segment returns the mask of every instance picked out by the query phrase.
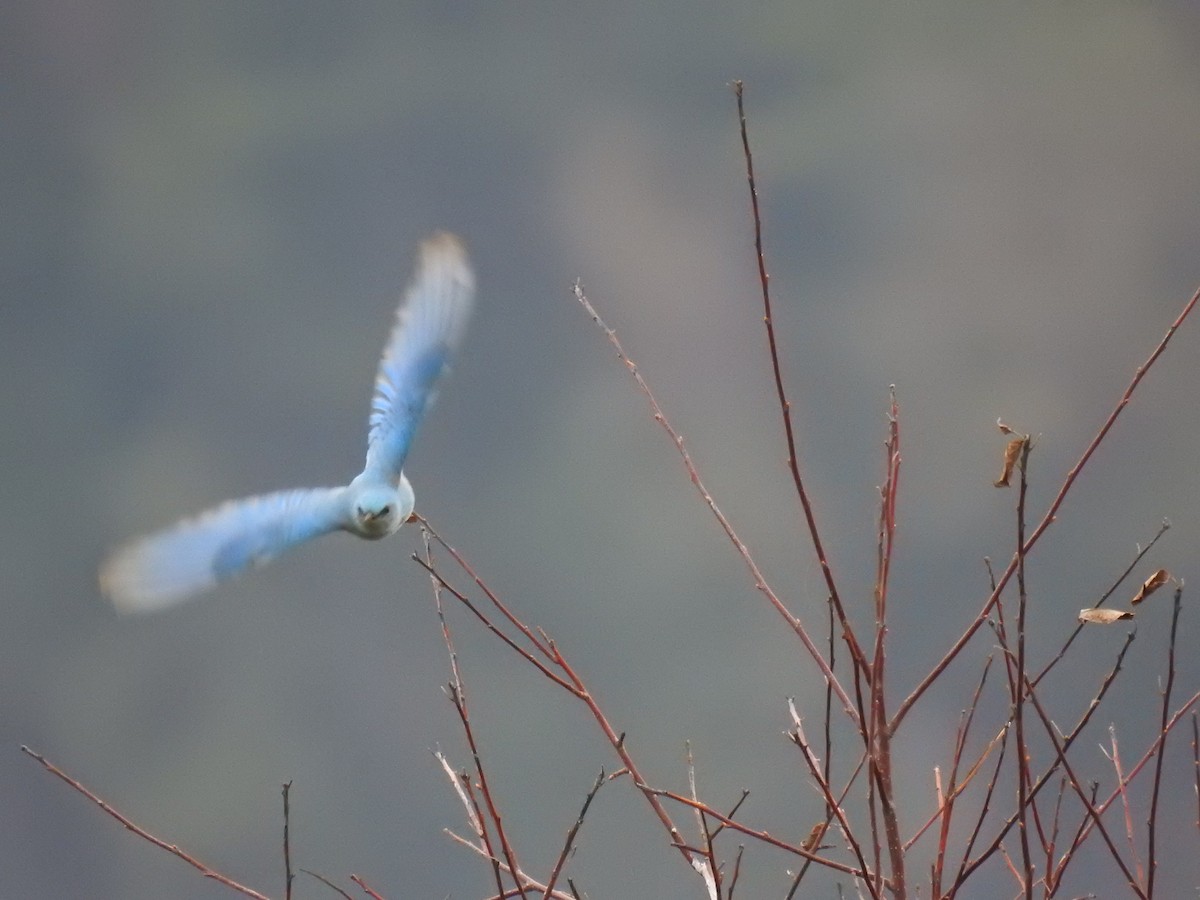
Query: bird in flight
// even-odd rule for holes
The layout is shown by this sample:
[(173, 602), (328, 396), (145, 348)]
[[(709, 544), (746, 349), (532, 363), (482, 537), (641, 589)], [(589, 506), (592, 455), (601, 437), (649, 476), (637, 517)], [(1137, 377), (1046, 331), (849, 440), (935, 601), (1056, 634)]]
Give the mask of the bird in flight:
[(462, 336), (473, 302), (476, 282), (460, 239), (444, 231), (421, 243), (416, 274), (401, 303), (378, 370), (371, 407), (365, 469), (346, 486), (283, 491), (232, 501), (122, 547), (100, 567), (100, 587), (121, 612), (144, 612), (169, 607), (276, 558), (284, 551), (339, 529), (371, 541), (395, 533), (414, 511), (414, 492), (402, 469), (415, 432), (430, 403), (434, 388)]

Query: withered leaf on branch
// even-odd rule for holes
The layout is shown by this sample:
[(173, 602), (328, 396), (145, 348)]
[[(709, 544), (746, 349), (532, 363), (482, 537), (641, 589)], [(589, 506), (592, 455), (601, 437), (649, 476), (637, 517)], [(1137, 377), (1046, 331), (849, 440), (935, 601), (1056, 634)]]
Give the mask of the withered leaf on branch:
[(1115, 622), (1134, 618), (1134, 612), (1103, 608), (1087, 608), (1080, 610), (1078, 618), (1082, 623), (1111, 624)]
[(806, 838), (802, 841), (801, 845), (806, 851), (815, 852), (823, 848), (819, 843), (824, 834), (826, 827), (825, 822), (818, 822), (810, 831)]
[(1010, 486), (1010, 477), (1015, 467), (1026, 439), (1022, 437), (1010, 440), (1006, 446), (1004, 456), (1003, 469), (1000, 478), (994, 482), (994, 486), (999, 487)]
[(1138, 592), (1132, 599), (1131, 603), (1136, 606), (1143, 601), (1152, 593), (1167, 582), (1170, 578), (1168, 571), (1164, 569), (1159, 569), (1148, 578), (1145, 581)]

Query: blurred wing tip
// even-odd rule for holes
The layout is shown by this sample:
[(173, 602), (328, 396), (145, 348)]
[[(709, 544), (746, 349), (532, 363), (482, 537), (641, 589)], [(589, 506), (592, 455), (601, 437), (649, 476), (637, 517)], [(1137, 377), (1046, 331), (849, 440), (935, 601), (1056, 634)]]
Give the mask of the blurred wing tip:
[(188, 590), (170, 586), (149, 572), (141, 544), (135, 543), (119, 550), (101, 565), (98, 575), (98, 583), (101, 594), (109, 601), (116, 612), (123, 616), (149, 613), (176, 606), (205, 587), (200, 585)]
[(438, 230), (433, 233), (421, 243), (422, 252), (429, 254), (439, 254), (466, 257), (466, 252), (462, 239), (455, 234), (445, 230)]
[(453, 277), (470, 286), (474, 286), (474, 278), (464, 244), (458, 236), (447, 231), (438, 231), (420, 244), (420, 267), (424, 270), (440, 268), (453, 270)]
[(138, 588), (133, 578), (129, 563), (123, 559), (123, 554), (111, 558), (104, 563), (100, 570), (98, 579), (100, 592), (107, 599), (118, 614), (125, 615), (140, 613), (163, 605), (161, 601), (155, 602), (155, 598), (149, 597)]

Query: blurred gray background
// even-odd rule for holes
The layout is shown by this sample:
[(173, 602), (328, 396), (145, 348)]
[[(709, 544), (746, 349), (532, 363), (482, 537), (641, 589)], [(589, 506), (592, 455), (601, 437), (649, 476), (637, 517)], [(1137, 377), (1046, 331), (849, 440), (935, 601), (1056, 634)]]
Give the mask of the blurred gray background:
[[(597, 4), (80, 3), (55, 0), (0, 11), (0, 506), (0, 599), (0, 895), (16, 897), (210, 898), (228, 893), (117, 826), (16, 750), (38, 748), (158, 835), (271, 896), (282, 896), (280, 783), (292, 779), (293, 859), (345, 885), (355, 871), (388, 897), (486, 897), (489, 867), (442, 834), (464, 816), (429, 750), (470, 761), (442, 687), (450, 676), (413, 528), (382, 545), (331, 537), (189, 605), (159, 616), (119, 620), (96, 590), (95, 567), (116, 544), (231, 496), (346, 480), (360, 469), (373, 370), (419, 239), (438, 227), (462, 233), (477, 266), (481, 301), (463, 352), (408, 462), (419, 506), (515, 610), (557, 638), (657, 785), (685, 787), (685, 740), (691, 740), (703, 795), (726, 807), (747, 787), (746, 821), (798, 840), (820, 815), (820, 802), (783, 734), (789, 695), (816, 721), (821, 692), (815, 669), (757, 593), (614, 354), (570, 295), (576, 276), (642, 368), (720, 503), (792, 609), (821, 629), (824, 590), (790, 486), (761, 319), (731, 79), (745, 78), (782, 353), (808, 479), (844, 598), (867, 625), (888, 384), (899, 386), (904, 464), (892, 601), (892, 694), (899, 699), (977, 611), (987, 592), (982, 557), (1009, 558), (1015, 495), (993, 489), (1003, 445), (996, 417), (1037, 435), (1030, 503), (1039, 512), (1200, 278), (1200, 12), (1190, 2)], [(1034, 659), (1045, 656), (1167, 516), (1175, 526), (1143, 566), (1197, 579), (1200, 321), (1191, 321), (1149, 377), (1030, 562)], [(452, 617), (478, 734), (522, 862), (544, 877), (596, 771), (617, 765), (587, 714), (454, 608)], [(600, 792), (571, 871), (591, 897), (699, 897), (702, 890), (624, 780)], [(1098, 746), (1115, 720), (1127, 763), (1139, 757), (1153, 728), (1170, 601), (1157, 599), (1143, 612), (1125, 680), (1077, 752), (1085, 777), (1112, 778)], [(954, 726), (992, 642), (985, 636), (914, 713), (898, 747), (906, 834), (933, 808), (932, 765), (947, 764)], [(1170, 758), (1160, 890), (1189, 897), (1199, 876), (1189, 755), (1181, 732)], [(1046, 695), (1065, 729), (1100, 679), (1126, 629), (1091, 629)], [(745, 897), (782, 897), (791, 859), (752, 845), (742, 866)], [(1185, 608), (1180, 698), (1197, 688), (1196, 616)], [(1113, 891), (1115, 868), (1075, 869), (1073, 893)], [(1000, 871), (973, 896), (1015, 893)], [(296, 897), (332, 896), (302, 875)], [(811, 895), (834, 896), (830, 878), (813, 877)], [(988, 728), (1005, 712), (998, 679)]]

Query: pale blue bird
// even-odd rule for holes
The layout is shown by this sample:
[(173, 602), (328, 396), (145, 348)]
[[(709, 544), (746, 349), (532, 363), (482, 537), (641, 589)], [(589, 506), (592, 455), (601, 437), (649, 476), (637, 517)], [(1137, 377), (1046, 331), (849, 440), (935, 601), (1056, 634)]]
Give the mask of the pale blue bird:
[(452, 234), (440, 233), (421, 243), (417, 272), (402, 301), (378, 370), (371, 408), (365, 469), (345, 487), (292, 490), (232, 501), (123, 547), (100, 567), (100, 586), (120, 612), (142, 612), (168, 607), (271, 560), (283, 552), (319, 536), (342, 529), (364, 539), (380, 539), (397, 531), (414, 510), (414, 492), (402, 469), (415, 432), (432, 399), (433, 390), (463, 334), (474, 299), (474, 277), (461, 242)]

